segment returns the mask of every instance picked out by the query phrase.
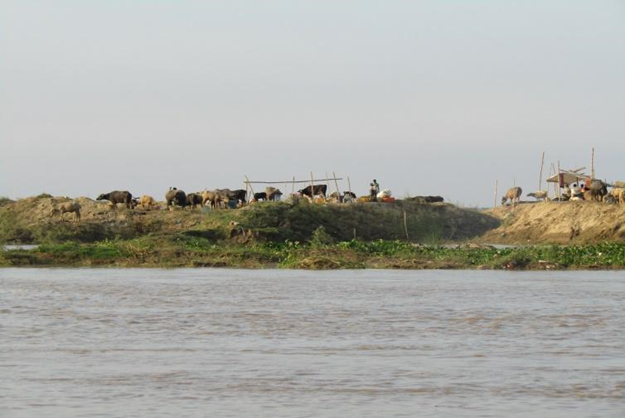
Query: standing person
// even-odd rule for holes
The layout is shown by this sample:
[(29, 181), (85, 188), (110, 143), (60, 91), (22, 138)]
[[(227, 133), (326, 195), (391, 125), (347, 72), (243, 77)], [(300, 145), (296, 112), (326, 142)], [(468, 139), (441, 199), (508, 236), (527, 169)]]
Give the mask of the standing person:
[(380, 187), (375, 178), (371, 184), (370, 182), (370, 199), (372, 202), (376, 202), (377, 200), (377, 196), (380, 190)]
[(370, 201), (375, 203), (376, 199), (375, 187), (373, 183), (370, 183)]

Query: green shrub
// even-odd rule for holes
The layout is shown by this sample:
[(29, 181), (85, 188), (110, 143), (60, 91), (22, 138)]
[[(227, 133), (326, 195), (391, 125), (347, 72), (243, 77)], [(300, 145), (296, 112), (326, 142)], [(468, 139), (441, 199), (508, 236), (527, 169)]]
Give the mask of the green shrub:
[(328, 234), (323, 226), (319, 226), (313, 233), (310, 239), (310, 245), (313, 247), (324, 247), (333, 244), (334, 240), (332, 236)]

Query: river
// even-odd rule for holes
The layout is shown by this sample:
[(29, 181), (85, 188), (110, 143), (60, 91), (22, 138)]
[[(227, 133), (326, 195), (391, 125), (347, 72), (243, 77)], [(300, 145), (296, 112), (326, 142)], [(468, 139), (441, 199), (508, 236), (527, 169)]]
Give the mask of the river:
[(274, 270), (189, 269), (0, 269), (0, 417), (523, 417), (625, 417), (625, 272), (378, 271), (374, 270), (321, 272)]

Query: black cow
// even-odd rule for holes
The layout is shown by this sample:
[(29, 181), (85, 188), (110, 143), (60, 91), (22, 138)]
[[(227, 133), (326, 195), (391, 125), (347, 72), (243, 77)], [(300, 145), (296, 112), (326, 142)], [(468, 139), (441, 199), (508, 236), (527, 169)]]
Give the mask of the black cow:
[(257, 192), (259, 193), (254, 193), (254, 200), (256, 201), (267, 200), (267, 196), (266, 192)]
[[(324, 196), (325, 198), (327, 190), (327, 185), (321, 184), (323, 185), (317, 185), (307, 186), (307, 187), (297, 192), (303, 195), (308, 196), (312, 198), (320, 194)], [(312, 194), (311, 191), (311, 187), (312, 189)]]
[(237, 189), (239, 190), (228, 191), (228, 196), (229, 200), (235, 200), (236, 202), (240, 202), (244, 204), (246, 203), (247, 191), (242, 189)]
[(168, 208), (173, 204), (179, 205), (183, 208), (187, 206), (187, 197), (185, 192), (174, 187), (170, 187), (169, 191), (166, 194), (166, 199)]
[(126, 205), (126, 207), (130, 209), (132, 206), (132, 194), (128, 191), (115, 191), (108, 193), (99, 195), (96, 200), (108, 200), (113, 204), (113, 208), (117, 203), (122, 203)]
[(440, 203), (444, 202), (444, 198), (440, 196), (425, 196), (425, 202), (428, 203)]
[(192, 207), (193, 208), (197, 207), (198, 205), (202, 206), (202, 197), (200, 193), (190, 193), (186, 195), (187, 201), (187, 205)]
[(418, 203), (433, 203), (444, 202), (444, 198), (440, 196), (416, 196), (411, 198), (407, 199)]

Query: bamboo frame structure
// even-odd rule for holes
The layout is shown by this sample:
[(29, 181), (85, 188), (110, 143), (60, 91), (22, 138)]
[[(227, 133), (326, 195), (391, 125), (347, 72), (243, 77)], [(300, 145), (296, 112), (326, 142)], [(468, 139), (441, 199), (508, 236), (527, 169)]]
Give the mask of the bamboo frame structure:
[[(295, 184), (302, 184), (308, 183), (311, 187), (311, 192), (314, 188), (314, 183), (325, 182), (328, 188), (328, 191), (331, 191), (331, 181), (333, 181), (338, 195), (340, 196), (340, 189), (337, 181), (343, 181), (343, 178), (337, 177), (335, 172), (332, 173), (334, 177), (329, 177), (328, 173), (326, 173), (326, 178), (322, 179), (315, 179), (313, 173), (310, 171), (310, 180), (297, 180), (293, 175), (292, 180), (282, 181), (251, 181), (246, 174), (244, 183), (246, 188), (246, 192), (251, 191), (253, 196), (254, 192), (252, 184), (266, 184), (264, 185), (279, 184), (283, 185), (286, 190), (289, 184), (291, 184), (291, 194), (295, 194)], [(350, 192), (351, 192), (351, 185), (349, 177), (347, 178)]]
[[(322, 179), (300, 180), (295, 180), (295, 177), (293, 177), (293, 180), (281, 181), (251, 181), (247, 179), (247, 176), (245, 176), (247, 180), (243, 183), (258, 184), (297, 184), (306, 183), (310, 184), (311, 180), (315, 182), (322, 182), (332, 180), (330, 179)], [(342, 178), (336, 178), (336, 180), (345, 180)]]

